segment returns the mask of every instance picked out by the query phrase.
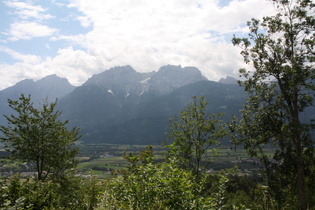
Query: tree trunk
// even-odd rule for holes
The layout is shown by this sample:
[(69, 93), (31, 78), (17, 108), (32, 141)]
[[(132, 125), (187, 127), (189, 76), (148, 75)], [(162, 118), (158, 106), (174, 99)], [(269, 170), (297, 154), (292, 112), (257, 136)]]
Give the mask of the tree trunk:
[(296, 141), (296, 142), (298, 161), (298, 178), (297, 182), (299, 191), (300, 210), (306, 210), (307, 208), (307, 204), (305, 192), (305, 174), (303, 157), (301, 145), (301, 140), (299, 135)]
[(300, 209), (302, 210), (306, 210), (307, 208), (307, 204), (305, 190), (305, 167), (303, 157), (303, 143), (302, 134), (303, 132), (301, 126), (302, 126), (299, 117), (298, 96), (298, 89), (296, 86), (294, 89), (294, 98), (292, 106), (292, 111), (293, 125), (292, 123), (293, 129), (293, 137), (295, 142), (295, 146), (297, 157), (297, 167), (298, 171), (297, 183), (297, 187), (299, 191), (299, 195)]

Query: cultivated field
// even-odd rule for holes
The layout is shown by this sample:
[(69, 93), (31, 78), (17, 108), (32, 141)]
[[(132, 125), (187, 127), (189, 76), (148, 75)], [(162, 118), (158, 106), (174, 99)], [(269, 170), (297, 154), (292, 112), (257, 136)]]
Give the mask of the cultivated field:
[[(86, 175), (93, 174), (101, 178), (110, 177), (113, 171), (120, 173), (119, 172), (128, 166), (128, 162), (123, 157), (124, 154), (135, 153), (145, 149), (146, 145), (126, 145), (104, 144), (85, 144), (79, 141), (77, 145), (80, 149), (76, 159), (78, 160), (77, 173), (81, 175)], [(205, 157), (213, 159), (209, 169), (210, 172), (226, 168), (231, 168), (235, 166), (238, 168), (240, 173), (248, 174), (249, 173), (256, 173), (257, 169), (259, 169), (260, 165), (258, 160), (252, 159), (248, 156), (245, 150), (241, 148), (235, 150), (230, 148), (222, 147), (217, 155)], [(35, 170), (23, 163), (17, 163), (3, 159), (0, 161), (0, 174), (6, 176), (16, 173), (22, 173), (29, 174)], [(153, 145), (154, 157), (157, 162), (162, 159), (163, 153), (167, 152), (165, 147), (158, 145)], [(273, 150), (270, 148), (270, 156)]]

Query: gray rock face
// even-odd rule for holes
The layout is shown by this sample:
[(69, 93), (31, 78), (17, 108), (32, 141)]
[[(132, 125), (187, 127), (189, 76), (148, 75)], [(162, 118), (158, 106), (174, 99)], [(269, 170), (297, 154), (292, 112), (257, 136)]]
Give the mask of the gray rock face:
[(167, 94), (180, 87), (188, 84), (193, 83), (198, 81), (207, 80), (201, 73), (200, 70), (194, 67), (186, 67), (182, 68), (181, 66), (166, 65), (166, 66), (161, 67), (157, 73), (153, 75), (150, 81), (149, 82), (149, 91), (158, 92), (156, 93), (163, 94)]
[(30, 79), (26, 79), (19, 82), (15, 85), (1, 91), (0, 92), (1, 103), (4, 99), (6, 101), (7, 98), (13, 99), (17, 99), (20, 95), (22, 93), (26, 95), (31, 95), (32, 100), (36, 103), (47, 98), (49, 102), (50, 101), (55, 101), (56, 98), (60, 98), (73, 91), (75, 87), (70, 84), (67, 79), (58, 77), (57, 75), (49, 75), (35, 82)]
[[(0, 110), (2, 114), (8, 114), (1, 105), (1, 102), (6, 105), (6, 98), (16, 99), (22, 93), (27, 94), (31, 94), (33, 100), (40, 101), (48, 96), (49, 101), (54, 101), (56, 97), (60, 98), (56, 109), (62, 112), (61, 118), (64, 120), (69, 120), (69, 126), (76, 126), (80, 127), (85, 141), (120, 143), (126, 142), (145, 144), (147, 141), (158, 142), (164, 137), (165, 129), (168, 126), (169, 118), (179, 111), (190, 100), (192, 95), (199, 95), (199, 88), (204, 95), (204, 90), (211, 89), (212, 86), (205, 86), (197, 83), (209, 82), (201, 73), (197, 68), (167, 65), (161, 67), (157, 72), (141, 73), (137, 72), (130, 66), (115, 67), (93, 76), (81, 86), (75, 88), (69, 84), (67, 80), (52, 75), (35, 82), (31, 80), (24, 80), (14, 86), (0, 92)], [(191, 84), (193, 86), (188, 89), (184, 87)]]
[(146, 81), (150, 79), (151, 75), (155, 72), (149, 73), (141, 73), (137, 72), (130, 66), (124, 66), (122, 67), (115, 67), (103, 72), (99, 74), (94, 75), (85, 83), (82, 85), (95, 85), (103, 90), (114, 94), (123, 93), (127, 96), (131, 94), (141, 94), (147, 90)]
[(81, 86), (77, 88), (70, 94), (60, 100), (59, 106), (65, 119), (70, 119), (76, 126), (83, 127), (87, 126), (96, 127), (102, 124), (111, 124), (132, 118), (138, 114), (134, 107), (147, 101), (153, 100), (160, 96), (167, 95), (177, 88), (198, 81), (205, 79), (197, 68), (191, 67), (183, 68), (179, 66), (174, 66), (168, 65), (160, 68), (158, 72), (141, 73), (137, 72), (130, 66), (125, 66), (115, 67), (98, 74), (93, 75), (90, 79)]
[(237, 84), (237, 79), (233, 78), (235, 77), (228, 76), (225, 78), (221, 78), (219, 81), (219, 83), (226, 84)]
[(48, 101), (53, 101), (57, 98), (61, 98), (75, 89), (75, 87), (70, 84), (66, 78), (62, 78), (57, 76), (58, 75), (52, 75), (45, 77), (42, 79), (35, 82), (34, 83), (33, 96), (35, 92), (39, 99), (46, 97), (48, 97)]
[(171, 92), (177, 88), (197, 81), (207, 80), (196, 67), (187, 67), (183, 68), (180, 66), (167, 65), (161, 67), (158, 72), (142, 73), (136, 72), (131, 66), (115, 67), (103, 72), (99, 74), (94, 75), (83, 85), (96, 85), (104, 91), (110, 92), (116, 95), (122, 92), (126, 97), (133, 94), (140, 95), (147, 92), (153, 92), (158, 95), (162, 95), (167, 94)]
[(43, 100), (48, 100), (48, 102), (52, 102), (56, 100), (56, 98), (60, 98), (73, 91), (75, 87), (70, 84), (67, 79), (58, 77), (57, 75), (51, 75), (35, 82), (30, 79), (26, 79), (19, 82), (13, 86), (0, 91), (0, 108), (1, 112), (0, 119), (0, 123), (3, 124), (4, 122), (4, 118), (1, 114), (5, 114), (7, 115), (11, 113), (11, 109), (9, 108), (7, 103), (7, 99), (17, 100), (22, 93), (26, 95), (26, 96), (31, 95), (31, 98), (35, 106), (43, 102)]

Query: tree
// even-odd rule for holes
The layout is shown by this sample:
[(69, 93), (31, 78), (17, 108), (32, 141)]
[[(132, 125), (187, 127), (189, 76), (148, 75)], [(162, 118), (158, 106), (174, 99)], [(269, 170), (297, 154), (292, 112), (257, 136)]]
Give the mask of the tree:
[[(163, 161), (155, 164), (151, 161), (155, 158), (152, 153), (152, 147), (150, 146), (145, 150), (135, 154), (124, 155), (124, 158), (129, 162), (130, 166), (126, 170), (124, 176), (118, 176), (113, 179), (108, 179), (104, 182), (105, 186), (104, 193), (102, 197), (101, 209), (222, 209), (225, 203), (226, 185), (228, 180), (226, 171), (220, 172), (213, 175), (208, 173), (198, 180), (191, 170), (185, 170), (179, 167), (178, 160), (174, 157), (170, 157), (167, 161)], [(210, 189), (207, 184), (212, 175), (214, 180)]]
[(226, 135), (226, 131), (223, 126), (221, 118), (223, 114), (220, 114), (218, 118), (213, 114), (211, 115), (206, 112), (206, 107), (207, 103), (204, 97), (200, 98), (199, 102), (197, 101), (197, 97), (193, 97), (193, 100), (185, 110), (181, 111), (179, 120), (170, 120), (170, 128), (171, 132), (169, 136), (173, 143), (168, 146), (170, 148), (169, 155), (177, 158), (182, 168), (192, 170), (193, 174), (199, 177), (200, 171), (206, 168), (211, 158), (209, 158), (206, 164), (202, 165), (202, 161), (205, 161), (205, 157), (210, 151), (215, 153), (215, 148), (210, 147), (219, 144), (218, 139), (222, 138)]
[[(254, 19), (248, 22), (250, 31), (249, 38), (233, 38), (233, 44), (243, 47), (242, 53), (246, 64), (252, 63), (254, 71), (240, 70), (240, 75), (245, 77), (245, 81), (240, 82), (249, 95), (248, 99), (242, 112), (241, 120), (232, 127), (232, 131), (237, 131), (238, 136), (234, 140), (238, 143), (242, 143), (250, 155), (259, 157), (264, 164), (269, 187), (274, 193), (280, 203), (288, 196), (287, 192), (293, 192), (292, 197), (297, 198), (299, 209), (306, 209), (313, 189), (307, 188), (307, 182), (314, 181), (310, 170), (314, 165), (314, 153), (313, 148), (314, 142), (311, 135), (311, 121), (301, 121), (301, 114), (313, 104), (315, 87), (314, 83), (315, 75), (315, 70), (314, 66), (315, 56), (314, 46), (315, 42), (315, 25), (314, 12), (315, 4), (310, 0), (272, 0), (279, 12), (274, 16), (264, 17), (262, 21)], [(265, 153), (264, 146), (271, 145), (277, 148), (271, 160)]]
[(56, 184), (55, 182), (47, 181), (45, 182), (28, 178), (27, 179), (23, 178), (18, 174), (17, 174), (10, 178), (6, 177), (0, 177), (0, 209), (10, 210), (11, 209), (95, 209), (95, 208), (99, 202), (98, 198), (105, 189), (103, 187), (95, 177), (85, 178), (75, 176), (67, 177), (70, 178)]
[(58, 119), (61, 113), (59, 111), (55, 111), (57, 101), (50, 104), (47, 102), (43, 103), (40, 109), (35, 108), (32, 102), (30, 96), (26, 97), (22, 94), (17, 101), (8, 99), (9, 107), (13, 109), (16, 113), (9, 116), (5, 116), (8, 122), (8, 126), (0, 126), (0, 131), (3, 133), (0, 139), (4, 144), (6, 150), (10, 153), (9, 157), (13, 159), (32, 164), (34, 164), (37, 171), (37, 176), (38, 180), (45, 180), (47, 176), (51, 174), (55, 176), (55, 177), (62, 176), (65, 170), (76, 166), (76, 162), (74, 158), (78, 151), (78, 149), (74, 147), (74, 142), (80, 138), (79, 133), (79, 129), (75, 127), (70, 130), (67, 129), (66, 125), (68, 121), (63, 122)]
[(129, 164), (129, 165), (127, 168), (124, 172), (127, 177), (129, 174), (127, 173), (137, 173), (138, 170), (140, 166), (144, 166), (149, 164), (151, 163), (152, 165), (154, 157), (152, 145), (148, 145), (145, 150), (141, 151), (137, 154), (136, 155), (132, 153), (127, 154), (125, 151), (123, 157)]

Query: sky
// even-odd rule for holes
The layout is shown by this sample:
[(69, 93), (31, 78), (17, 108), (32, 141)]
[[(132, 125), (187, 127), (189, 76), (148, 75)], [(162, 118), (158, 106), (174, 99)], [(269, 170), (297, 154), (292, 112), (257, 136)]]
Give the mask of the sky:
[(32, 79), (37, 80), (49, 75), (54, 74), (68, 79), (70, 83), (77, 86), (83, 83), (94, 74), (102, 72), (116, 66), (131, 65), (137, 72), (146, 72), (157, 71), (163, 65), (195, 66), (210, 80), (217, 81), (221, 78), (228, 76), (238, 77), (238, 69), (244, 67), (243, 59), (240, 55), (240, 49), (232, 45), (231, 40), (234, 34), (238, 37), (246, 37), (248, 33), (247, 21), (254, 17), (259, 19), (274, 13), (274, 8), (270, 2), (266, 0), (124, 0), (1, 0), (0, 8), (0, 91), (24, 79)]

